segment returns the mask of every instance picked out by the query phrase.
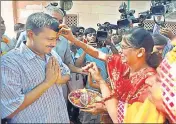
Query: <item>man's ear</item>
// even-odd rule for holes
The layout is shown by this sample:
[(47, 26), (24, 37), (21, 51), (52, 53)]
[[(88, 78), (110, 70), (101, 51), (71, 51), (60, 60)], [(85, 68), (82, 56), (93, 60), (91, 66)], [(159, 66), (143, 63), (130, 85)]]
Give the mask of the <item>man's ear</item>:
[(33, 39), (34, 34), (32, 30), (27, 30), (27, 35), (30, 40), (32, 38)]

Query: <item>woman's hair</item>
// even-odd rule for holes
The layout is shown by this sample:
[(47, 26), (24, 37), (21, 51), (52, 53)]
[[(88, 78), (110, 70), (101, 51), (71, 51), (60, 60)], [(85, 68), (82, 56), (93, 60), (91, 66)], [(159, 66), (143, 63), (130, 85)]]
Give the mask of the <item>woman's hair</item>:
[(149, 31), (148, 31), (143, 28), (139, 27), (135, 27), (131, 29), (127, 32), (126, 31), (125, 35), (122, 37), (125, 38), (128, 44), (134, 48), (142, 48), (142, 46), (145, 50), (146, 54), (146, 61), (149, 66), (155, 68), (157, 68), (159, 64), (159, 58), (157, 54), (156, 53), (152, 53), (154, 45), (154, 41)]

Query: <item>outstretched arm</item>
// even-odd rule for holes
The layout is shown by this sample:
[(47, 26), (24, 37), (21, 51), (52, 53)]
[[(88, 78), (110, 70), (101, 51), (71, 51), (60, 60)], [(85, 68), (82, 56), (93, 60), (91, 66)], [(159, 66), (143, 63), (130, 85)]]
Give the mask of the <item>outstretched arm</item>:
[(95, 58), (99, 59), (103, 61), (107, 61), (108, 55), (100, 51), (99, 51), (95, 48), (80, 41), (74, 37), (72, 33), (70, 28), (67, 27), (69, 26), (67, 26), (63, 24), (64, 25), (60, 25), (59, 28), (61, 28), (59, 32), (60, 33), (58, 34), (63, 36), (71, 42), (75, 44), (77, 46), (81, 48), (88, 54)]

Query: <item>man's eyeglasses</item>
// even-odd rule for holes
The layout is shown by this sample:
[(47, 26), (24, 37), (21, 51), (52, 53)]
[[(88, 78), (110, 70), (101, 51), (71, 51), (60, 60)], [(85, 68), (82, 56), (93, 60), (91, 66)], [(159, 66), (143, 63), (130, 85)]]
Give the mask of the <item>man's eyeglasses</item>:
[(96, 37), (96, 33), (90, 33), (86, 35), (90, 37), (92, 36)]

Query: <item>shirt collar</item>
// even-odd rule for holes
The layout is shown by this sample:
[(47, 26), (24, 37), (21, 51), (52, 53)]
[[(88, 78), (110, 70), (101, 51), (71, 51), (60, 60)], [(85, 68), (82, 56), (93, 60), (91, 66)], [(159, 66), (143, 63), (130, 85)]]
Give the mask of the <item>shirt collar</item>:
[[(36, 54), (30, 49), (26, 46), (26, 41), (23, 41), (20, 46), (20, 52), (23, 53), (24, 57), (26, 57), (28, 61), (29, 60), (30, 60), (36, 57), (40, 58), (42, 57), (40, 57)], [(46, 60), (44, 61), (48, 62), (49, 59), (52, 54), (50, 53), (49, 55), (45, 55)]]
[(36, 55), (36, 54), (25, 45), (26, 41), (23, 41), (20, 46), (20, 53), (24, 53), (22, 54), (29, 60), (33, 59)]

